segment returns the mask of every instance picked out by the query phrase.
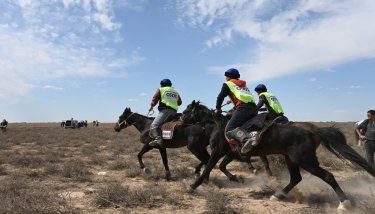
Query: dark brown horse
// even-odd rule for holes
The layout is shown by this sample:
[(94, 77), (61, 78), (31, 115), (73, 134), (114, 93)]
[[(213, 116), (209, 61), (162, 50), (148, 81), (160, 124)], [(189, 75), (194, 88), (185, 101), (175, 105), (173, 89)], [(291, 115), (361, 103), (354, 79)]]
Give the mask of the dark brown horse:
[[(337, 195), (340, 201), (339, 210), (348, 208), (351, 203), (346, 195), (338, 184), (333, 174), (320, 167), (316, 154), (316, 147), (321, 144), (338, 157), (343, 158), (364, 169), (370, 174), (375, 177), (375, 167), (371, 165), (346, 143), (345, 135), (339, 129), (332, 127), (327, 127), (319, 128), (312, 132), (299, 127), (288, 125), (274, 124), (267, 129), (263, 134), (259, 144), (245, 155), (252, 156), (263, 156), (273, 154), (283, 154), (290, 174), (290, 180), (288, 185), (284, 187), (281, 191), (278, 191), (270, 198), (275, 199), (282, 199), (287, 197), (287, 195), (302, 179), (300, 172), (300, 167), (308, 172), (320, 178), (329, 185), (330, 185)], [(233, 156), (234, 152), (230, 147), (225, 138), (224, 131), (227, 121), (223, 115), (217, 114), (198, 102), (192, 101), (183, 112), (182, 120), (188, 122), (198, 120), (203, 120), (214, 119), (216, 126), (210, 136), (210, 143), (212, 150), (210, 159), (201, 176), (190, 186), (192, 191), (201, 185), (206, 176), (208, 176), (215, 165), (224, 154), (228, 156)]]

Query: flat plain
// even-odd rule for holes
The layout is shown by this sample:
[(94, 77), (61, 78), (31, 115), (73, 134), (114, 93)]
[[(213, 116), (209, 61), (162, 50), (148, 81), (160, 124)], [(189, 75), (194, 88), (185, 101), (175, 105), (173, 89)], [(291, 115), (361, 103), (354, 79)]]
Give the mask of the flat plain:
[[(234, 161), (228, 165), (228, 170), (243, 178), (243, 182), (230, 182), (217, 167), (212, 170), (209, 183), (202, 185), (192, 193), (188, 192), (187, 188), (194, 180), (193, 168), (199, 162), (186, 148), (168, 149), (169, 164), (172, 174), (171, 181), (165, 181), (165, 173), (159, 151), (154, 149), (144, 155), (144, 161), (147, 168), (147, 172), (139, 168), (137, 155), (143, 145), (139, 142), (139, 133), (133, 126), (118, 132), (114, 132), (114, 124), (107, 123), (101, 124), (97, 127), (90, 126), (77, 129), (62, 129), (59, 123), (10, 123), (6, 132), (0, 132), (0, 213), (155, 213), (289, 213), (335, 213), (339, 202), (333, 190), (321, 180), (302, 170), (303, 180), (288, 195), (288, 199), (284, 201), (270, 201), (270, 197), (275, 191), (288, 183), (289, 177), (282, 156), (274, 155), (269, 156), (273, 176), (267, 176), (258, 157), (252, 157), (253, 164), (258, 170), (257, 175), (250, 171), (245, 163)], [(338, 158), (320, 146), (317, 153), (321, 166), (333, 173), (340, 185), (350, 198), (355, 206), (349, 213), (375, 213), (375, 179), (362, 170)], [(354, 122), (339, 123), (331, 122), (314, 123), (321, 127), (334, 125), (343, 131), (350, 146), (364, 156), (363, 148), (355, 142), (353, 132)]]

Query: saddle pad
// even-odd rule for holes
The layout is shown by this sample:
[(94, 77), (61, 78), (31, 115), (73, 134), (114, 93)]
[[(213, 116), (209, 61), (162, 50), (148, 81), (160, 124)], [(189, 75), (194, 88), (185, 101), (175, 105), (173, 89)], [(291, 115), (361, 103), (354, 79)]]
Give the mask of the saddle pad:
[(241, 127), (247, 131), (251, 131), (255, 130), (254, 127), (256, 127), (258, 129), (262, 128), (268, 114), (269, 113), (261, 113), (257, 115), (244, 123)]
[(161, 127), (162, 133), (162, 138), (165, 139), (171, 139), (173, 138), (173, 134), (174, 130), (177, 126), (181, 125), (183, 123), (180, 121), (170, 121), (172, 122), (168, 122), (164, 123)]

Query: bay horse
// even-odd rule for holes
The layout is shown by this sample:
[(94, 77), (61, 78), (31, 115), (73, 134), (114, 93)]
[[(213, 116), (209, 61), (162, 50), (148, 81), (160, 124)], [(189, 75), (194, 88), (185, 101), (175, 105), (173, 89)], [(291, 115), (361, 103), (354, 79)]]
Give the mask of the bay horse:
[[(368, 162), (347, 144), (344, 134), (338, 129), (334, 127), (325, 127), (319, 128), (314, 131), (309, 131), (302, 128), (288, 125), (274, 124), (269, 127), (263, 134), (258, 145), (245, 155), (252, 156), (258, 156), (274, 154), (283, 154), (285, 159), (290, 176), (290, 182), (280, 191), (276, 191), (271, 200), (278, 200), (285, 199), (287, 195), (302, 179), (300, 168), (302, 168), (313, 175), (317, 176), (332, 187), (338, 197), (340, 204), (337, 209), (340, 210), (346, 210), (351, 206), (351, 202), (338, 184), (333, 174), (320, 167), (316, 153), (316, 149), (320, 143), (338, 157), (347, 159), (354, 164), (361, 167), (375, 178), (375, 167), (371, 166)], [(227, 120), (223, 115), (214, 113), (214, 112), (198, 102), (193, 101), (183, 112), (182, 119), (185, 122), (207, 120), (212, 117), (215, 121), (216, 126), (210, 136), (210, 142), (212, 149), (211, 155), (207, 165), (200, 177), (196, 179), (194, 183), (190, 185), (191, 191), (201, 185), (206, 176), (208, 176), (215, 165), (224, 154), (228, 156), (233, 156), (235, 151), (230, 148), (230, 144), (225, 140), (224, 131)]]
[[(141, 170), (142, 169), (146, 169), (142, 158), (145, 153), (155, 148), (159, 150), (166, 173), (166, 179), (169, 180), (171, 176), (170, 170), (168, 165), (168, 161), (166, 148), (179, 148), (186, 146), (193, 155), (199, 159), (200, 163), (195, 168), (194, 173), (196, 177), (200, 177), (200, 172), (203, 165), (206, 165), (210, 157), (210, 155), (206, 149), (209, 144), (207, 132), (211, 132), (213, 127), (212, 124), (204, 122), (184, 125), (176, 128), (173, 139), (169, 140), (163, 140), (164, 148), (158, 147), (153, 147), (148, 145), (152, 139), (149, 135), (150, 126), (154, 118), (142, 115), (131, 111), (131, 108), (125, 108), (124, 112), (120, 116), (114, 128), (114, 130), (118, 132), (132, 125), (140, 132), (140, 141), (143, 145), (142, 149), (137, 155)], [(238, 177), (230, 173), (225, 167), (235, 158), (240, 161), (247, 163), (250, 170), (255, 169), (251, 164), (250, 158), (246, 156), (244, 157), (237, 156), (233, 157), (226, 156), (220, 164), (220, 170), (232, 181), (239, 181)]]

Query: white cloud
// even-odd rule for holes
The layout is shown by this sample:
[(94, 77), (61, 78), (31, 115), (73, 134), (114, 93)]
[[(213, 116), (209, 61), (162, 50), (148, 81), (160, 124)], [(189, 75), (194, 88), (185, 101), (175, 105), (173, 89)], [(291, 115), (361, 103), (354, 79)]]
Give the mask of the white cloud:
[(230, 65), (212, 67), (210, 71), (223, 70), (229, 67), (236, 67), (240, 69), (243, 77), (255, 82), (300, 72), (305, 72), (315, 70), (324, 70), (343, 63), (365, 58), (375, 58), (375, 44), (373, 40), (375, 36), (375, 26), (372, 22), (375, 18), (375, 1), (365, 0), (360, 2), (353, 0), (335, 0), (331, 1), (309, 0), (290, 1), (274, 0), (260, 0), (256, 1), (242, 0), (209, 1), (201, 0), (181, 0), (176, 4), (182, 14), (179, 20), (195, 27), (200, 27), (217, 33), (210, 39), (206, 41), (207, 48), (211, 48), (217, 45), (226, 44), (232, 40), (234, 34), (256, 41), (258, 49), (241, 62), (236, 62)]
[(138, 50), (133, 51), (127, 50), (127, 57), (113, 49), (107, 48), (103, 50), (104, 45), (112, 41), (121, 42), (122, 40), (118, 31), (121, 26), (114, 21), (113, 7), (114, 3), (112, 0), (57, 0), (53, 1), (45, 0), (12, 0), (0, 3), (0, 100), (16, 102), (30, 95), (34, 85), (39, 85), (41, 81), (51, 81), (55, 79), (66, 77), (89, 76), (99, 77), (112, 76), (125, 76), (126, 68), (145, 60), (140, 55)]
[(42, 87), (45, 89), (59, 90), (63, 90), (63, 88), (51, 85), (46, 85)]
[(147, 96), (147, 93), (143, 92), (144, 93), (140, 93), (140, 96)]
[(316, 82), (317, 80), (317, 78), (313, 77), (308, 80), (311, 82)]
[(348, 88), (353, 89), (359, 89), (363, 87), (358, 85), (357, 85), (353, 85)]

